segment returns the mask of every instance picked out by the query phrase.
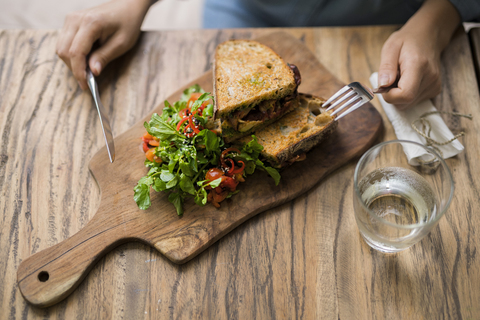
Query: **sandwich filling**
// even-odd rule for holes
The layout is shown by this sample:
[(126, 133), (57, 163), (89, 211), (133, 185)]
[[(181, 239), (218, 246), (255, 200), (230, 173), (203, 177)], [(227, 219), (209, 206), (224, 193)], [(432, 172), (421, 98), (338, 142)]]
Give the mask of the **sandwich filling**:
[(296, 86), (292, 94), (286, 96), (280, 99), (275, 99), (265, 100), (253, 105), (250, 105), (240, 109), (238, 109), (231, 113), (223, 120), (222, 127), (224, 129), (228, 129), (223, 133), (233, 132), (235, 131), (244, 133), (249, 131), (258, 125), (263, 123), (271, 119), (277, 118), (294, 108), (297, 103), (298, 87), (301, 82), (301, 77), (298, 68), (294, 65), (289, 65), (290, 69), (293, 71), (295, 80)]

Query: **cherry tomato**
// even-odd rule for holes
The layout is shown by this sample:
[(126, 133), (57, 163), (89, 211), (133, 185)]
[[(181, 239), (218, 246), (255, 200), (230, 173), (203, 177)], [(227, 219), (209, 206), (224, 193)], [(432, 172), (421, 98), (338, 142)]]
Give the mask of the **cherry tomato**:
[(143, 145), (143, 151), (146, 153), (150, 149), (147, 142), (144, 142)]
[(190, 108), (197, 99), (198, 101), (198, 98), (203, 94), (201, 93), (192, 93), (190, 98), (187, 102), (187, 107)]
[(155, 138), (147, 132), (146, 132), (142, 138), (143, 141), (153, 140)]
[(162, 161), (160, 157), (156, 156), (155, 152), (155, 148), (150, 148), (146, 153), (146, 158), (150, 161), (154, 162), (161, 163)]
[(210, 181), (213, 181), (223, 176), (224, 174), (225, 173), (221, 170), (217, 168), (213, 168), (209, 170), (208, 171), (205, 178)]
[(151, 146), (159, 146), (159, 141), (154, 140), (150, 140), (149, 142), (148, 140), (148, 144)]
[(230, 177), (224, 177), (226, 178), (222, 181), (221, 186), (222, 187), (232, 192), (235, 191), (236, 188), (239, 182), (234, 179)]

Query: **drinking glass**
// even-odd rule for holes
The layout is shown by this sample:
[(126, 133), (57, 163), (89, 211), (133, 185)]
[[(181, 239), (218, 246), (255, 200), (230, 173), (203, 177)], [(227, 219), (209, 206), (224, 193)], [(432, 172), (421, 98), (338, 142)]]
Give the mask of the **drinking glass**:
[[(377, 250), (388, 253), (394, 253), (408, 248), (419, 241), (431, 231), (445, 213), (451, 202), (454, 190), (453, 178), (447, 164), (437, 152), (431, 148), (411, 141), (395, 140), (382, 143), (373, 147), (362, 156), (356, 167), (354, 175), (354, 208), (357, 225), (362, 236), (369, 246)], [(419, 161), (419, 165), (410, 165), (402, 147), (408, 147), (421, 148), (426, 154), (427, 161)]]

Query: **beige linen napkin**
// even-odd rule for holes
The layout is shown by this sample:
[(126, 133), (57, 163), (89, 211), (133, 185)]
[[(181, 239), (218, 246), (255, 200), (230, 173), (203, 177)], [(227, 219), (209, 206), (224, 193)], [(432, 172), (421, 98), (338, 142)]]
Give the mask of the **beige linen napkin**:
[[(430, 100), (428, 99), (421, 102), (409, 109), (404, 111), (399, 110), (391, 104), (387, 103), (379, 93), (377, 96), (386, 114), (394, 128), (397, 139), (414, 141), (424, 145), (426, 144), (426, 139), (416, 132), (411, 126), (412, 122), (419, 119), (424, 113), (438, 111)], [(428, 119), (431, 124), (431, 129), (430, 137), (435, 140), (440, 142), (447, 141), (453, 138), (454, 136), (438, 113), (428, 116)], [(418, 165), (422, 162), (430, 160), (422, 148), (414, 147), (412, 148), (404, 146), (404, 150), (410, 165)], [(445, 145), (436, 146), (441, 152), (444, 159), (452, 157), (460, 153), (465, 147), (457, 140), (455, 140)], [(376, 72), (370, 76), (370, 81), (373, 88), (378, 88), (378, 73)]]

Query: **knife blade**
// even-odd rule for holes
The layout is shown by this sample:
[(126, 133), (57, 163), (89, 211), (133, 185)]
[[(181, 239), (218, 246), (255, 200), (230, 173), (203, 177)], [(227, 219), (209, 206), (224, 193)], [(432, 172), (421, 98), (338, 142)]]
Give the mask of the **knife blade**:
[(95, 78), (90, 69), (87, 66), (87, 79), (88, 85), (92, 94), (98, 113), (106, 145), (109, 158), (111, 163), (113, 163), (115, 156), (115, 150), (113, 137), (109, 119), (106, 111), (100, 99), (98, 88)]

